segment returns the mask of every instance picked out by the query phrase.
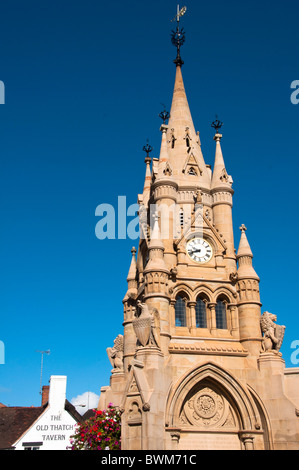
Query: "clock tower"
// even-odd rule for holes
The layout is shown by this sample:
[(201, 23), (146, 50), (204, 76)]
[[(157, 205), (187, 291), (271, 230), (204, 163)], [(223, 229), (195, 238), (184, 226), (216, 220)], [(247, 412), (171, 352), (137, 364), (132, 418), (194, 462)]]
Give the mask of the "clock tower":
[(227, 171), (221, 147), (221, 123), (218, 119), (211, 125), (214, 129), (215, 153), (212, 166), (206, 163), (202, 151), (199, 133), (195, 129), (184, 86), (180, 50), (185, 38), (179, 22), (183, 9), (177, 13), (177, 27), (172, 36), (172, 41), (177, 50), (175, 78), (170, 113), (162, 113), (160, 158), (151, 158), (151, 147), (146, 145), (146, 167), (143, 191), (138, 197), (141, 234), (138, 249), (133, 248), (131, 262), (127, 278), (128, 288), (123, 300), (124, 310), (123, 333), (116, 338), (114, 346), (107, 351), (113, 367), (109, 387), (102, 387), (99, 408), (104, 409), (110, 401), (122, 410), (122, 449), (127, 450), (252, 449), (299, 448), (298, 392), (299, 378), (298, 371), (286, 369), (279, 349), (283, 339), (284, 327), (277, 325), (275, 315), (261, 311), (259, 279), (252, 265), (253, 256), (246, 234), (246, 227), (242, 224), (238, 250), (235, 249), (232, 213), (234, 192), (232, 178)]

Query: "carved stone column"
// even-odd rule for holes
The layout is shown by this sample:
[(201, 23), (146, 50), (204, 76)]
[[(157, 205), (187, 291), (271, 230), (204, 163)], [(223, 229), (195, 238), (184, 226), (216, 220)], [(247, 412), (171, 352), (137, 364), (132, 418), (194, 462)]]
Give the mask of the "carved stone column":
[(239, 336), (238, 325), (237, 306), (234, 304), (228, 304), (228, 308), (230, 313), (230, 319), (229, 323), (230, 327), (230, 331), (233, 337), (237, 337)]
[(215, 308), (217, 304), (215, 303), (209, 303), (208, 306), (210, 313), (210, 325), (208, 326), (210, 330), (211, 334), (215, 333), (217, 329), (216, 322), (216, 312)]
[(176, 301), (175, 299), (171, 299), (170, 302), (170, 308), (169, 306), (170, 314), (170, 330), (171, 334), (174, 334), (175, 332), (175, 305)]
[(194, 334), (196, 329), (196, 316), (195, 312), (196, 302), (194, 301), (190, 301), (188, 302), (189, 312), (189, 327), (191, 334)]
[(254, 436), (251, 434), (247, 432), (241, 432), (239, 433), (241, 441), (244, 443), (245, 450), (254, 450)]

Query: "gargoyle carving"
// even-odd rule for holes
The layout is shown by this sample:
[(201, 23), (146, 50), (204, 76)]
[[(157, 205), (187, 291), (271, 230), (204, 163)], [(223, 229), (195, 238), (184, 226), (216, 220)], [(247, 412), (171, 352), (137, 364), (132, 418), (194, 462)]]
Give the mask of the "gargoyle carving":
[(230, 273), (230, 280), (234, 285), (238, 280), (238, 273)]
[(274, 324), (277, 320), (277, 316), (273, 314), (265, 311), (261, 317), (260, 323), (262, 332), (264, 334), (262, 344), (262, 352), (270, 352), (278, 354), (282, 344), (284, 336), (285, 330), (285, 326)]

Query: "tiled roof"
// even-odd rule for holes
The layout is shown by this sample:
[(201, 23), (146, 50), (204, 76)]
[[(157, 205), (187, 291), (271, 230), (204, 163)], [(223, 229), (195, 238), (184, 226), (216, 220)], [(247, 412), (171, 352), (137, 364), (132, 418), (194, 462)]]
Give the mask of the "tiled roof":
[(82, 417), (77, 411), (75, 407), (67, 400), (65, 402), (65, 409), (77, 422), (81, 422), (82, 421)]
[(29, 428), (42, 413), (46, 407), (0, 407), (0, 449), (9, 449), (16, 440)]
[(83, 414), (82, 419), (83, 422), (95, 416), (95, 412), (94, 409), (90, 409), (88, 410)]
[[(44, 406), (38, 407), (12, 407), (0, 406), (0, 449), (9, 449), (31, 426), (42, 413), (48, 405), (48, 402)], [(74, 406), (67, 400), (65, 402), (65, 410), (78, 422), (82, 421), (82, 417), (76, 410)]]

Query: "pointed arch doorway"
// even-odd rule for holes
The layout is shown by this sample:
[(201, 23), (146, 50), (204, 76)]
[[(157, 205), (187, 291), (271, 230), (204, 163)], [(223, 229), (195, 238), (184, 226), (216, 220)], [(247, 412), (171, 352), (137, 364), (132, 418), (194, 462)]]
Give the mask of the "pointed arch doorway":
[(187, 374), (183, 376), (169, 395), (166, 412), (166, 440), (168, 449), (177, 450), (261, 450), (269, 448), (269, 433), (266, 419), (262, 411), (263, 407), (261, 403), (257, 404), (256, 398), (225, 370), (214, 364), (210, 363), (193, 369)]

